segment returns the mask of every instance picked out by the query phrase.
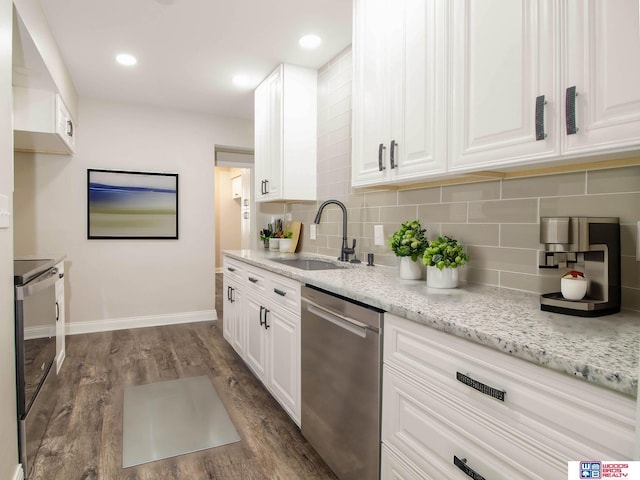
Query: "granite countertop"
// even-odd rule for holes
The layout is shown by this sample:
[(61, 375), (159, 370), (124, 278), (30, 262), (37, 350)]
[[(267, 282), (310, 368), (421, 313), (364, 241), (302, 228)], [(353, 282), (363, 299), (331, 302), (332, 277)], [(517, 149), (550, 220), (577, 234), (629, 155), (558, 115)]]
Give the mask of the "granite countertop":
[[(539, 295), (489, 286), (465, 284), (456, 289), (443, 290), (427, 288), (425, 280), (400, 280), (396, 268), (339, 263), (345, 268), (329, 270), (307, 271), (270, 261), (275, 258), (296, 258), (300, 254), (289, 254), (259, 250), (236, 250), (222, 252), (228, 256), (273, 272), (368, 304), (394, 314), (493, 348), (515, 356), (586, 380), (633, 397), (637, 396), (638, 368), (640, 337), (640, 313), (626, 310), (618, 314), (593, 318), (571, 316), (540, 311)], [(303, 257), (334, 261), (333, 257), (305, 254)]]

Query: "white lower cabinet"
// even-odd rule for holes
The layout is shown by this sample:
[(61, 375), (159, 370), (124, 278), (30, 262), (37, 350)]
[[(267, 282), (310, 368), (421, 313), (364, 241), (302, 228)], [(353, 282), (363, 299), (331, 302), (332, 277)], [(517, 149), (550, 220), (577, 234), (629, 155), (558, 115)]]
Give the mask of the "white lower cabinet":
[(58, 271), (58, 279), (55, 284), (56, 310), (56, 373), (58, 373), (65, 358), (66, 352), (65, 342), (66, 328), (65, 292), (64, 283), (64, 261), (57, 263), (56, 267)]
[(382, 426), (382, 479), (463, 479), (467, 478), (548, 480), (567, 478), (567, 461), (632, 459), (635, 433), (635, 399), (460, 338), (390, 314), (385, 314)]
[(223, 335), (253, 372), (264, 384), (275, 398), (296, 423), (300, 426), (300, 283), (255, 267), (231, 260), (225, 257), (224, 277), (225, 281), (223, 294), (225, 294)]

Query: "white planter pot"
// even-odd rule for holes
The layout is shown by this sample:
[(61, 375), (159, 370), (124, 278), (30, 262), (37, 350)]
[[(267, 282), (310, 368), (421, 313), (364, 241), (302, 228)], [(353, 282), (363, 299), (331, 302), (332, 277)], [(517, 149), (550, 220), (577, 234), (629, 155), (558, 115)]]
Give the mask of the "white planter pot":
[(400, 257), (400, 261), (399, 276), (402, 279), (417, 280), (422, 278), (422, 274), (423, 266), (419, 257), (416, 261), (412, 261), (411, 257)]
[(270, 238), (269, 241), (269, 250), (274, 251), (279, 251), (279, 244), (280, 246), (279, 238)]
[(280, 252), (289, 252), (292, 246), (293, 242), (293, 240), (289, 238), (281, 238), (283, 239), (279, 239), (279, 248)]
[(458, 268), (444, 268), (441, 270), (434, 266), (427, 266), (427, 286), (433, 288), (439, 288), (444, 289), (457, 287), (459, 282), (459, 275)]

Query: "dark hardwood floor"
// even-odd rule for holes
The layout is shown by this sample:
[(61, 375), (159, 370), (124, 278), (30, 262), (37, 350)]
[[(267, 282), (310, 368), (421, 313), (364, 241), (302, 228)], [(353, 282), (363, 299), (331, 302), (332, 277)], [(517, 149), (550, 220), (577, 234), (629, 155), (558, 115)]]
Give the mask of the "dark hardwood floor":
[[(43, 443), (36, 457), (32, 479), (47, 480), (195, 480), (336, 479), (328, 467), (301, 435), (300, 431), (222, 337), (222, 321), (207, 322), (71, 336), (67, 337), (67, 357), (60, 372), (58, 402)], [(209, 375), (241, 438), (241, 442), (128, 468), (122, 469), (122, 410), (124, 389), (128, 386), (200, 375)]]

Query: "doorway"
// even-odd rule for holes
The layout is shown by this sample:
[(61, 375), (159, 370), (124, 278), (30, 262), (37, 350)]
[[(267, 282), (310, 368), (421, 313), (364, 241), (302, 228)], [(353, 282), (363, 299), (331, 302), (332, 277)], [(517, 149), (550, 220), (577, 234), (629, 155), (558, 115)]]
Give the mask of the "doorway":
[(255, 211), (253, 197), (253, 150), (234, 147), (216, 146), (215, 158), (215, 244), (216, 272), (222, 272), (222, 258), (221, 251), (226, 250), (251, 249), (256, 247), (255, 234)]

